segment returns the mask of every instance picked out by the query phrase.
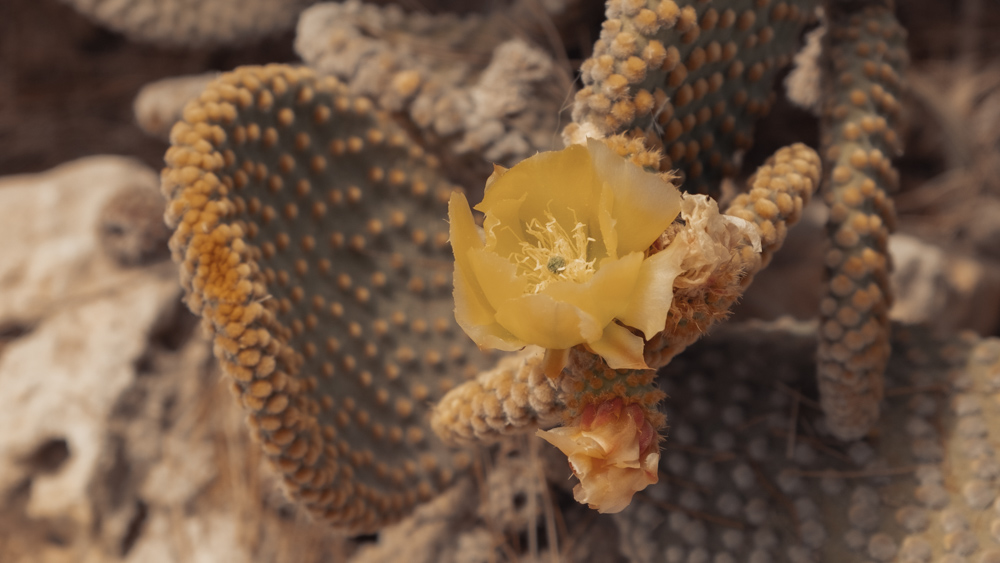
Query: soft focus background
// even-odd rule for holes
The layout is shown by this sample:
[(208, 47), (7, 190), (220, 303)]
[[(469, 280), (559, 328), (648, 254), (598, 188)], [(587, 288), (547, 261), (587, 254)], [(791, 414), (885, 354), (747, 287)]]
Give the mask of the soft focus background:
[[(196, 319), (182, 305), (174, 267), (166, 257), (157, 177), (167, 142), (140, 129), (133, 104), (142, 87), (159, 79), (230, 69), (238, 65), (296, 61), (293, 30), (226, 47), (162, 47), (140, 43), (92, 22), (66, 3), (55, 0), (0, 0), (0, 237), (0, 464), (0, 562), (138, 561), (341, 561), (360, 545), (310, 521), (283, 498), (249, 438)], [(905, 0), (897, 10), (910, 35), (910, 91), (905, 98), (906, 154), (897, 160), (902, 180), (896, 202), (900, 227), (892, 242), (899, 295), (894, 317), (947, 329), (971, 328), (985, 335), (998, 335), (1000, 312), (1000, 3), (990, 0)], [(824, 211), (816, 206), (737, 309), (736, 318), (812, 317), (816, 311)], [(816, 146), (817, 120), (780, 98), (770, 116), (758, 125), (754, 149), (745, 157), (745, 170), (751, 170), (777, 147), (799, 140)], [(518, 463), (544, 464), (544, 454), (522, 444), (522, 450), (503, 458), (507, 477), (496, 477), (481, 502), (495, 504), (494, 520), (523, 518), (523, 486), (534, 494), (535, 480), (518, 481)], [(600, 6), (577, 10), (575, 19), (548, 26), (546, 50), (557, 40), (569, 73), (588, 53), (602, 20)], [(408, 10), (502, 12), (504, 1), (406, 0), (398, 3)], [(595, 539), (560, 533), (595, 560), (614, 561), (613, 541), (599, 541), (611, 528), (596, 528)], [(506, 559), (516, 559), (527, 539), (501, 526), (484, 540)], [(561, 529), (590, 530), (591, 522), (557, 521)], [(422, 545), (403, 530), (397, 538), (401, 546)]]

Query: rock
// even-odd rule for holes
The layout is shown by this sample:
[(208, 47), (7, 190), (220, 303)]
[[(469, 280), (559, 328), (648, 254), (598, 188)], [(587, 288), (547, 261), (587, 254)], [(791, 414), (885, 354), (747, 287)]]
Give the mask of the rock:
[(24, 479), (32, 466), (19, 462), (61, 442), (68, 450), (68, 459), (56, 472), (33, 478), (28, 514), (36, 518), (70, 514), (82, 524), (91, 524), (87, 487), (93, 478), (103, 445), (104, 425), (120, 396), (136, 377), (136, 363), (146, 349), (148, 337), (158, 318), (177, 301), (179, 290), (176, 281), (166, 276), (150, 276), (140, 279), (92, 299), (62, 304), (57, 312), (46, 317), (32, 333), (8, 345), (0, 359), (0, 426), (6, 430), (0, 434), (0, 491), (7, 491)]
[(158, 174), (130, 159), (93, 156), (38, 174), (0, 178), (0, 234), (8, 240), (0, 259), (0, 381), (0, 558), (0, 562), (243, 562), (302, 559), (303, 552), (325, 560), (344, 560), (344, 540), (322, 525), (310, 523), (276, 493), (277, 480), (261, 462), (260, 449), (251, 443), (242, 415), (222, 381), (208, 341), (182, 302), (176, 267), (168, 262), (125, 268), (98, 243), (105, 205), (121, 190), (157, 190)]
[(91, 497), (93, 484), (106, 461), (108, 424), (124, 393), (134, 385), (151, 336), (177, 312), (180, 289), (171, 267), (124, 271), (102, 253), (95, 229), (103, 203), (125, 185), (153, 191), (158, 179), (153, 171), (127, 158), (95, 157), (72, 162), (45, 173), (0, 179), (0, 234), (11, 242), (0, 258), (0, 288), (7, 297), (0, 306), (0, 326), (22, 326), (25, 333), (5, 346), (0, 357), (0, 424), (5, 430), (0, 436), (0, 495), (28, 484), (24, 509), (30, 519), (60, 519), (73, 534), (93, 527), (101, 516)]
[(129, 185), (116, 192), (106, 203), (101, 210), (97, 228), (98, 236), (102, 249), (122, 266), (135, 266), (166, 259), (170, 255), (167, 243), (171, 234), (164, 222), (165, 200), (158, 191), (142, 185)]
[(131, 186), (158, 190), (158, 174), (134, 159), (111, 156), (97, 156), (73, 161), (43, 173), (0, 178), (0, 239), (5, 241), (4, 250), (0, 255), (0, 293), (5, 296), (0, 302), (0, 325), (31, 324), (67, 301), (81, 299), (133, 283), (137, 273), (117, 268), (101, 251), (96, 228), (101, 209), (116, 192)]

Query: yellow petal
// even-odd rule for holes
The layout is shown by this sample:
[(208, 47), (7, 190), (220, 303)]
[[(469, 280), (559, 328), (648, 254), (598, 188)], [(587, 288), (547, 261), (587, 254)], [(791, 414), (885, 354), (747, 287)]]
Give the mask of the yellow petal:
[(618, 259), (606, 258), (600, 262), (599, 267), (591, 279), (583, 283), (568, 281), (551, 282), (541, 292), (556, 300), (572, 304), (593, 316), (603, 327), (626, 310), (632, 297), (632, 292), (637, 281), (643, 260), (642, 252), (635, 252)]
[(492, 184), (504, 174), (508, 169), (508, 168), (498, 165), (494, 163), (494, 168), (492, 174), (488, 178), (486, 182), (485, 189), (489, 190)]
[(472, 263), (469, 256), (470, 252), (481, 252), (484, 245), (481, 235), (473, 219), (467, 200), (464, 195), (458, 192), (453, 192), (449, 201), (449, 224), (450, 238), (455, 256), (454, 293), (456, 321), (478, 346), (506, 350), (517, 350), (525, 345), (498, 324), (495, 319), (496, 311), (487, 298), (473, 271)]
[(643, 350), (644, 342), (642, 338), (633, 334), (627, 329), (617, 324), (613, 323), (605, 326), (602, 338), (594, 341), (588, 341), (588, 345), (594, 352), (603, 357), (611, 369), (649, 369), (643, 357)]
[(611, 212), (616, 221), (618, 253), (622, 254), (635, 251), (644, 251), (670, 224), (680, 211), (680, 192), (669, 183), (618, 156), (602, 142), (593, 139), (588, 141), (587, 148), (592, 156), (594, 168), (602, 182), (602, 190), (613, 190), (614, 204)]
[(528, 282), (516, 275), (517, 267), (510, 261), (484, 248), (469, 250), (467, 254), (469, 262), (471, 274), (478, 283), (483, 295), (493, 309), (499, 311), (509, 301), (520, 297), (528, 292)]
[(486, 303), (485, 299), (481, 300), (470, 296), (475, 292), (460, 270), (456, 270), (454, 278), (455, 282), (454, 296), (455, 304), (455, 317), (458, 324), (479, 347), (511, 351), (517, 350), (524, 347), (526, 343), (518, 339), (496, 321), (496, 311)]
[(674, 280), (682, 272), (681, 263), (686, 255), (686, 249), (676, 240), (671, 245), (643, 261), (631, 296), (631, 300), (622, 313), (616, 317), (622, 322), (641, 331), (647, 339), (664, 329), (666, 318), (672, 302)]
[(603, 189), (601, 192), (601, 200), (600, 207), (598, 211), (598, 220), (601, 237), (608, 256), (612, 258), (618, 258), (618, 237), (616, 229), (617, 222), (612, 214), (614, 203), (614, 195), (612, 190)]
[(526, 240), (526, 234), (519, 216), (520, 208), (526, 198), (526, 194), (517, 199), (509, 199), (496, 201), (484, 219), (485, 244), (487, 249), (491, 249), (504, 258), (509, 258), (513, 254), (521, 251), (521, 243)]
[(572, 227), (577, 221), (596, 226), (601, 184), (596, 176), (589, 152), (582, 146), (574, 145), (563, 150), (539, 153), (522, 161), (512, 168), (496, 176), (489, 185), (483, 200), (475, 209), (489, 214), (497, 202), (527, 196), (520, 209), (520, 222), (526, 223), (532, 219), (544, 219), (547, 210), (563, 225)]
[(484, 244), (483, 237), (476, 225), (472, 215), (471, 210), (465, 195), (458, 191), (453, 191), (450, 196), (448, 208), (449, 222), (449, 236), (453, 249), (482, 248)]
[(485, 296), (472, 273), (471, 266), (468, 255), (471, 250), (480, 249), (484, 246), (483, 239), (475, 223), (466, 198), (459, 192), (453, 192), (450, 197), (448, 209), (449, 219), (449, 236), (455, 258), (455, 272), (456, 290), (460, 277), (464, 283), (462, 298), (472, 310), (491, 309)]
[(527, 294), (508, 301), (498, 308), (496, 320), (520, 340), (549, 349), (563, 349), (601, 337), (603, 327), (589, 314), (570, 304), (557, 301), (544, 294)]

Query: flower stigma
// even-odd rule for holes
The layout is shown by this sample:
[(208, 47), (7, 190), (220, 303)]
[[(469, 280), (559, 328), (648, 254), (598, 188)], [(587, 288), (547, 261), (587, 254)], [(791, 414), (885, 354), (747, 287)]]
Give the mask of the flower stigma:
[(535, 238), (536, 243), (521, 241), (520, 253), (513, 257), (521, 268), (521, 272), (529, 284), (532, 293), (538, 294), (549, 284), (556, 281), (586, 282), (595, 274), (595, 259), (587, 260), (588, 244), (596, 240), (588, 236), (587, 227), (584, 223), (577, 221), (571, 231), (567, 231), (549, 211), (545, 212), (546, 223), (542, 224), (538, 219), (532, 219), (525, 227), (525, 232)]
[(556, 255), (551, 257), (548, 262), (547, 267), (548, 270), (553, 273), (558, 274), (565, 270), (566, 265), (566, 261), (564, 257)]

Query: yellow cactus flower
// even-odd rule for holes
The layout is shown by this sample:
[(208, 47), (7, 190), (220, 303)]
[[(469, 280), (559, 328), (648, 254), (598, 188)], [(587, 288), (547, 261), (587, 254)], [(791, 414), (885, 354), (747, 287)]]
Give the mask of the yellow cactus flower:
[(658, 481), (659, 448), (656, 432), (637, 404), (625, 405), (620, 397), (595, 405), (589, 405), (583, 410), (577, 425), (556, 428), (549, 431), (538, 431), (537, 435), (554, 445), (567, 455), (571, 469), (580, 482), (574, 489), (574, 499), (602, 513), (616, 513), (627, 507), (635, 493)]
[(497, 166), (488, 181), (483, 201), (475, 207), (486, 215), (482, 231), (477, 227), (465, 196), (455, 192), (449, 202), (450, 236), (456, 262), (454, 281), (455, 312), (458, 323), (480, 347), (514, 351), (530, 344), (560, 352), (584, 343), (615, 369), (645, 369), (643, 338), (626, 327), (631, 327), (648, 338), (663, 330), (672, 299), (672, 285), (686, 251), (676, 244), (649, 256), (646, 252), (677, 216), (681, 206), (680, 193), (673, 185), (622, 158), (599, 141), (591, 140), (586, 146), (574, 145), (560, 151), (539, 153), (508, 169)]

